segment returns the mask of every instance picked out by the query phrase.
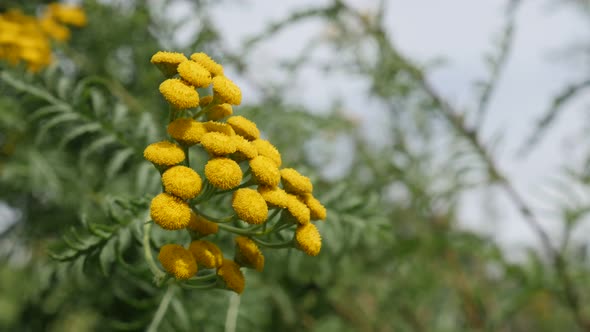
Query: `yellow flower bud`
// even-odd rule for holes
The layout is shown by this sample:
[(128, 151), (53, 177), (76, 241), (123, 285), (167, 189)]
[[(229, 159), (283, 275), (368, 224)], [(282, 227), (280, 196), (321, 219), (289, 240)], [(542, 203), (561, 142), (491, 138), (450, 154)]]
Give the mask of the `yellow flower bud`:
[(265, 186), (275, 187), (279, 184), (280, 180), (280, 172), (275, 163), (271, 159), (261, 155), (260, 155), (249, 161), (249, 163), (253, 176), (258, 184)]
[(313, 192), (313, 188), (311, 180), (307, 177), (300, 174), (299, 172), (292, 168), (285, 168), (280, 171), (281, 176), (281, 180), (284, 188), (286, 192), (298, 195), (309, 193)]
[(185, 159), (185, 154), (181, 147), (175, 144), (168, 141), (163, 141), (151, 144), (144, 149), (144, 158), (154, 164), (162, 166), (172, 166), (177, 164), (181, 162)]
[(215, 187), (224, 190), (235, 188), (241, 183), (243, 174), (238, 164), (234, 161), (228, 158), (219, 157), (221, 158), (214, 158), (209, 160), (205, 166), (205, 175), (209, 182)]
[(190, 56), (191, 60), (192, 60), (201, 65), (205, 68), (214, 76), (220, 76), (224, 75), (223, 67), (208, 56), (207, 54), (203, 53), (194, 53)]
[(150, 215), (153, 221), (161, 227), (167, 230), (176, 230), (184, 228), (188, 226), (191, 216), (191, 210), (187, 203), (180, 198), (167, 193), (161, 193), (152, 199), (150, 209)]
[(187, 226), (188, 229), (196, 233), (200, 236), (205, 236), (218, 233), (218, 227), (217, 223), (212, 222), (206, 219), (202, 216), (198, 215), (191, 211), (191, 214), (189, 222)]
[(177, 279), (189, 279), (197, 273), (197, 264), (190, 251), (187, 250), (181, 246), (176, 244), (166, 244), (160, 248), (158, 259), (166, 271)]
[(203, 123), (194, 120), (189, 118), (179, 118), (170, 123), (167, 128), (168, 133), (177, 141), (182, 144), (186, 146), (191, 146), (200, 143), (202, 136), (206, 134), (207, 130)]
[(275, 163), (277, 167), (281, 167), (282, 161), (281, 156), (278, 150), (267, 140), (257, 139), (251, 142), (257, 148), (258, 154), (266, 157), (271, 159)]
[(301, 196), (299, 196), (304, 203), (310, 210), (310, 216), (312, 220), (325, 220), (327, 215), (326, 208), (311, 194), (304, 194)]
[(187, 60), (182, 62), (178, 65), (177, 70), (181, 78), (190, 84), (196, 87), (206, 87), (210, 85), (212, 80), (210, 72), (201, 65), (191, 60)]
[(209, 132), (202, 136), (201, 140), (201, 144), (206, 151), (210, 154), (214, 156), (222, 156), (230, 154), (236, 152), (236, 148), (235, 141), (231, 137), (221, 133), (217, 132)]
[(224, 103), (227, 103), (233, 105), (241, 105), (242, 96), (240, 88), (233, 82), (225, 76), (217, 76), (212, 79), (214, 95), (220, 100)]
[(245, 285), (245, 279), (243, 274), (240, 270), (240, 266), (233, 261), (228, 259), (224, 259), (222, 265), (218, 268), (217, 273), (225, 283), (226, 287), (231, 290), (239, 294), (243, 292)]
[(198, 240), (192, 242), (189, 247), (189, 250), (192, 254), (198, 265), (211, 269), (212, 268), (216, 268), (221, 266), (223, 261), (223, 255), (220, 249), (213, 243), (208, 241), (202, 240)]
[(234, 130), (237, 134), (245, 138), (250, 141), (256, 140), (260, 137), (260, 133), (255, 123), (249, 120), (242, 116), (232, 116), (226, 121)]
[(183, 166), (174, 166), (165, 171), (162, 175), (162, 181), (165, 191), (168, 192), (185, 200), (194, 198), (199, 194), (202, 188), (202, 181), (200, 176), (191, 168)]
[(291, 194), (287, 194), (287, 209), (288, 211), (298, 224), (306, 224), (310, 222), (311, 217), (311, 213), (309, 208), (295, 196)]
[(186, 56), (182, 53), (172, 52), (159, 51), (153, 55), (151, 59), (151, 63), (155, 65), (166, 77), (172, 77), (177, 74), (177, 68), (179, 64), (187, 60)]
[(287, 193), (282, 189), (278, 187), (271, 187), (259, 186), (258, 191), (264, 199), (269, 206), (281, 208), (287, 208), (289, 197)]
[(161, 93), (169, 104), (173, 106), (176, 109), (180, 110), (192, 108), (199, 106), (199, 95), (195, 88), (184, 81), (179, 79), (168, 79), (161, 83), (159, 89)]
[(268, 214), (268, 208), (266, 202), (259, 192), (253, 189), (247, 188), (241, 188), (234, 192), (232, 202), (232, 206), (238, 217), (245, 222), (252, 224), (262, 224), (267, 220)]
[(321, 236), (316, 226), (310, 222), (306, 224), (297, 226), (295, 233), (295, 243), (297, 248), (303, 251), (307, 254), (311, 256), (316, 256), (319, 254), (321, 247)]
[(224, 118), (233, 114), (233, 110), (231, 105), (226, 103), (223, 104), (217, 105), (216, 105), (211, 108), (207, 113), (207, 119), (212, 120), (216, 121)]
[(243, 236), (239, 236), (234, 239), (236, 244), (235, 261), (240, 265), (246, 267), (253, 268), (260, 272), (263, 270), (265, 261), (262, 253), (254, 241), (249, 238)]
[(248, 141), (243, 137), (238, 135), (233, 135), (235, 136), (231, 136), (231, 137), (234, 141), (236, 148), (236, 152), (238, 152), (239, 156), (238, 158), (242, 160), (246, 159), (250, 160), (258, 156), (258, 153), (255, 147)]

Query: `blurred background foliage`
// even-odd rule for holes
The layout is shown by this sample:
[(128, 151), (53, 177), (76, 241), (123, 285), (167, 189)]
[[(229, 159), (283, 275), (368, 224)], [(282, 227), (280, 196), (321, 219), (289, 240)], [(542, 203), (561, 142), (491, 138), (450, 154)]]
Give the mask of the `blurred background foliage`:
[[(319, 224), (324, 246), (316, 259), (291, 250), (267, 252), (264, 273), (247, 272), (247, 287), (239, 302), (236, 331), (590, 331), (588, 259), (581, 244), (567, 242), (555, 247), (549, 242), (516, 264), (490, 238), (457, 228), (460, 196), (472, 188), (495, 187), (505, 191), (534, 229), (536, 218), (495, 165), (494, 157), (479, 135), (487, 105), (510, 48), (517, 1), (510, 2), (501, 42), (489, 59), (490, 77), (482, 83), (477, 108), (462, 114), (435, 92), (425, 78), (431, 64), (417, 64), (400, 53), (384, 27), (382, 15), (361, 13), (339, 0), (292, 14), (246, 42), (238, 52), (230, 50), (208, 14), (211, 8), (233, 2), (195, 1), (185, 7), (200, 24), (187, 43), (175, 37), (182, 26), (166, 9), (183, 1), (86, 0), (81, 3), (88, 16), (88, 26), (74, 32), (70, 42), (53, 46), (57, 61), (38, 75), (0, 62), (0, 201), (5, 207), (0, 243), (0, 331), (143, 331), (150, 325), (164, 292), (153, 283), (141, 252), (141, 232), (150, 198), (160, 190), (158, 172), (141, 157), (144, 146), (163, 137), (167, 106), (156, 89), (162, 76), (149, 62), (151, 55), (162, 48), (186, 53), (206, 51), (259, 94), (236, 112), (253, 119), (266, 136), (282, 151), (284, 162), (313, 177), (314, 193), (328, 208), (328, 221)], [(293, 76), (307, 66), (320, 66), (322, 70), (369, 82), (368, 91), (356, 91), (383, 108), (388, 136), (376, 143), (356, 119), (342, 111), (343, 106), (336, 101), (329, 110), (315, 110), (285, 99)], [(221, 290), (175, 292), (170, 307), (158, 331), (231, 331), (230, 294)], [(252, 84), (253, 69), (244, 59), (264, 41), (311, 18), (332, 28), (330, 37), (309, 43), (304, 52), (279, 65), (285, 77)], [(588, 90), (588, 80), (564, 87), (524, 148), (527, 152), (550, 126), (564, 103)], [(567, 236), (590, 208), (582, 203), (560, 205)], [(19, 8), (32, 15), (48, 1), (8, 1), (1, 2), (0, 9)], [(315, 47), (328, 46), (339, 55), (324, 63), (309, 61)], [(568, 170), (568, 176), (584, 190), (588, 182), (587, 168), (581, 174)], [(348, 146), (348, 160), (335, 159), (333, 150)], [(156, 247), (172, 235), (163, 232), (155, 234)], [(588, 9), (588, 2), (571, 0), (571, 4)], [(335, 165), (337, 172), (326, 172), (325, 165)], [(243, 85), (244, 96), (252, 93)]]

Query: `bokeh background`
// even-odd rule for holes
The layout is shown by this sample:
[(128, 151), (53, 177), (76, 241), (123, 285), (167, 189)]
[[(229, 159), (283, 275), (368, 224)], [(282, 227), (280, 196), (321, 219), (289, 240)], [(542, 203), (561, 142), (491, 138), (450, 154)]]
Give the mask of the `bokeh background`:
[[(311, 176), (315, 194), (328, 208), (328, 219), (318, 225), (323, 237), (322, 253), (314, 259), (294, 250), (265, 252), (267, 266), (262, 274), (248, 270), (246, 291), (238, 300), (226, 291), (184, 291), (176, 295), (158, 331), (590, 331), (588, 232), (590, 152), (588, 143), (590, 88), (590, 2), (586, 0), (455, 1), (272, 1), (268, 0), (184, 1), (89, 0), (77, 2), (88, 15), (88, 26), (73, 30), (70, 42), (53, 44), (54, 64), (36, 74), (0, 61), (0, 331), (142, 331), (148, 329), (164, 293), (152, 283), (138, 241), (146, 200), (160, 190), (158, 173), (141, 156), (142, 147), (163, 137), (167, 106), (157, 90), (162, 75), (148, 62), (155, 51), (206, 52), (223, 64), (227, 74), (241, 87), (244, 99), (235, 112), (254, 119), (265, 136), (278, 146), (286, 163)], [(40, 13), (48, 1), (0, 1), (0, 12), (16, 7), (33, 16)], [(71, 249), (72, 233), (86, 241), (89, 226), (99, 224), (107, 241), (88, 241)], [(57, 121), (46, 109), (57, 101), (67, 106), (73, 121)], [(68, 133), (80, 127), (95, 128), (66, 139)], [(164, 244), (167, 234), (159, 234), (154, 241)]]

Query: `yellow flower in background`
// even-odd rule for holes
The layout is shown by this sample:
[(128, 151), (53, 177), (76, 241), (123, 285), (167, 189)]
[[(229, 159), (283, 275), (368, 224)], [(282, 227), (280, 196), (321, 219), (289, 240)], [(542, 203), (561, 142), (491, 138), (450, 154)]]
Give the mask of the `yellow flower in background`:
[(189, 279), (197, 273), (197, 264), (190, 251), (179, 245), (175, 244), (166, 244), (160, 248), (158, 259), (166, 271), (177, 279)]
[(241, 188), (234, 192), (232, 202), (232, 206), (238, 217), (242, 220), (250, 224), (262, 224), (267, 220), (268, 214), (268, 207), (264, 199), (258, 191), (248, 188)]
[(220, 249), (213, 243), (209, 241), (202, 240), (198, 240), (192, 242), (189, 247), (189, 250), (192, 254), (198, 265), (209, 269), (216, 268), (221, 266), (223, 262), (223, 255)]
[(167, 230), (176, 230), (184, 228), (188, 226), (191, 218), (191, 210), (187, 203), (180, 198), (167, 193), (161, 193), (152, 199), (150, 207), (150, 215), (153, 221), (161, 227)]
[(255, 123), (249, 120), (242, 116), (231, 116), (226, 122), (233, 128), (237, 135), (239, 135), (250, 141), (256, 140), (260, 137), (260, 133)]
[(219, 157), (217, 158), (210, 159), (205, 166), (205, 175), (209, 182), (215, 187), (224, 190), (228, 190), (237, 187), (241, 183), (243, 175), (242, 170), (236, 162), (228, 158)]
[(322, 205), (320, 201), (315, 198), (312, 194), (307, 193), (299, 196), (303, 202), (310, 210), (310, 216), (312, 220), (325, 220), (327, 215), (326, 208)]
[(182, 110), (197, 107), (199, 104), (199, 95), (195, 88), (183, 80), (171, 78), (166, 80), (160, 84), (159, 90), (169, 104), (178, 110)]
[(239, 236), (235, 238), (236, 249), (235, 256), (235, 261), (240, 265), (246, 267), (253, 268), (260, 272), (264, 269), (264, 257), (262, 253), (254, 241), (249, 238), (243, 236)]
[(181, 147), (175, 144), (168, 141), (163, 141), (151, 144), (144, 150), (144, 158), (149, 161), (157, 165), (162, 166), (173, 166), (182, 162), (185, 158), (185, 154)]
[(311, 180), (307, 177), (300, 174), (299, 172), (292, 168), (285, 168), (280, 171), (281, 177), (281, 181), (286, 192), (294, 194), (299, 195), (310, 193), (313, 191), (313, 186)]
[(260, 155), (249, 161), (249, 163), (253, 176), (257, 183), (264, 186), (275, 187), (279, 184), (280, 180), (280, 172), (277, 166), (271, 159), (261, 155)]
[(282, 164), (282, 160), (280, 152), (276, 148), (275, 146), (271, 144), (268, 140), (261, 139), (257, 139), (251, 142), (257, 150), (259, 155), (264, 156), (271, 159), (275, 163), (277, 167), (281, 167)]
[(159, 51), (153, 55), (150, 61), (167, 77), (174, 77), (177, 73), (177, 68), (179, 65), (181, 63), (188, 60), (184, 54), (175, 52)]
[(241, 105), (242, 96), (240, 88), (236, 85), (231, 80), (224, 76), (217, 76), (212, 79), (214, 95), (216, 97), (224, 103), (227, 103), (233, 105)]
[(310, 222), (306, 224), (297, 226), (295, 233), (295, 244), (297, 248), (303, 251), (307, 254), (311, 256), (317, 256), (321, 249), (321, 236), (316, 226)]
[(207, 54), (203, 53), (193, 53), (190, 57), (190, 59), (197, 63), (198, 63), (208, 70), (211, 74), (213, 76), (223, 76), (224, 74), (223, 67), (208, 56)]
[(210, 85), (212, 80), (210, 72), (201, 65), (195, 62), (190, 60), (186, 60), (179, 64), (177, 70), (180, 77), (192, 85), (196, 87), (206, 87)]
[(46, 16), (40, 19), (39, 23), (44, 32), (53, 39), (61, 42), (66, 41), (70, 39), (71, 33), (69, 29), (65, 26), (56, 21), (50, 16)]
[(81, 8), (74, 6), (57, 3), (53, 3), (48, 5), (47, 15), (60, 22), (61, 23), (78, 27), (84, 27), (87, 23), (87, 18), (85, 12)]
[(171, 135), (170, 136), (183, 145), (187, 146), (191, 146), (197, 144), (201, 142), (201, 138), (207, 133), (207, 130), (202, 122), (199, 122), (189, 118), (179, 118), (170, 123), (167, 128), (167, 132)]
[(210, 154), (214, 156), (222, 156), (230, 154), (236, 152), (236, 148), (235, 141), (231, 137), (221, 133), (217, 132), (210, 132), (202, 136), (201, 143), (202, 147)]
[(201, 236), (205, 236), (217, 233), (219, 229), (217, 223), (212, 222), (206, 219), (202, 216), (198, 215), (191, 211), (191, 215), (190, 218), (189, 223), (186, 228), (190, 230)]
[(191, 168), (183, 166), (174, 166), (165, 171), (162, 175), (162, 181), (165, 191), (176, 196), (186, 200), (196, 197), (200, 193), (202, 186), (202, 181), (200, 176)]
[(287, 208), (289, 201), (289, 195), (282, 189), (278, 187), (274, 187), (258, 186), (258, 191), (269, 206), (281, 208)]
[(225, 284), (227, 288), (239, 294), (243, 292), (245, 285), (245, 279), (243, 274), (240, 269), (240, 267), (237, 263), (233, 261), (228, 259), (224, 259), (222, 265), (218, 268), (217, 273), (222, 279)]
[[(216, 105), (211, 108), (207, 113), (207, 119), (215, 121), (222, 119), (233, 114), (233, 110), (231, 105), (226, 103), (223, 104), (217, 105)], [(205, 106), (206, 105), (211, 102), (209, 101)]]

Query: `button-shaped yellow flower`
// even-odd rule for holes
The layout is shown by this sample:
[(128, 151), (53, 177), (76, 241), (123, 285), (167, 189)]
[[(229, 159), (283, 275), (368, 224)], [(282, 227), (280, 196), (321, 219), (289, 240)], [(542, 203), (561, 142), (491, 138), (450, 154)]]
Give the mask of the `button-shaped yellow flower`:
[(242, 96), (240, 88), (233, 82), (225, 76), (217, 76), (212, 79), (214, 95), (220, 100), (224, 103), (227, 103), (233, 105), (241, 105)]
[(282, 159), (280, 154), (278, 150), (267, 140), (261, 139), (257, 139), (251, 142), (257, 148), (258, 154), (269, 158), (275, 162), (276, 166), (280, 167), (282, 163)]
[(234, 141), (236, 148), (236, 152), (238, 152), (240, 156), (239, 157), (240, 160), (246, 159), (250, 160), (258, 156), (258, 153), (256, 148), (248, 141), (243, 137), (239, 135), (233, 135), (235, 136), (231, 136)]
[(299, 172), (292, 168), (285, 168), (280, 171), (281, 177), (281, 182), (283, 183), (283, 187), (286, 192), (298, 195), (309, 193), (313, 192), (313, 186), (311, 180), (307, 177), (300, 174)]
[(204, 123), (205, 128), (210, 132), (217, 132), (222, 133), (228, 136), (232, 136), (236, 134), (235, 133), (232, 127), (225, 123), (213, 121), (209, 121)]
[(218, 227), (217, 223), (212, 222), (206, 219), (202, 216), (198, 215), (191, 211), (191, 216), (187, 228), (192, 231), (196, 233), (200, 236), (205, 236), (218, 233)]
[(200, 143), (202, 136), (206, 134), (207, 130), (203, 123), (194, 120), (189, 118), (179, 118), (170, 123), (167, 128), (167, 132), (177, 141), (182, 144), (186, 146), (191, 146)]
[(166, 271), (177, 279), (188, 279), (195, 275), (197, 271), (197, 264), (190, 251), (177, 244), (166, 244), (160, 248), (158, 259)]
[(174, 166), (165, 171), (162, 175), (162, 181), (165, 191), (170, 193), (185, 200), (194, 198), (199, 194), (202, 188), (202, 181), (200, 176), (191, 168), (183, 166)]
[(177, 70), (181, 78), (190, 84), (196, 87), (206, 87), (210, 85), (212, 80), (210, 72), (200, 64), (190, 60), (179, 63)]
[(211, 108), (207, 113), (207, 118), (210, 120), (216, 121), (224, 118), (233, 114), (233, 110), (231, 105), (226, 103), (218, 105), (216, 105)]
[(201, 52), (202, 53), (193, 53), (190, 57), (190, 59), (198, 63), (208, 70), (213, 76), (220, 76), (224, 75), (223, 67), (219, 64), (216, 62), (206, 54)]
[(153, 55), (151, 59), (151, 63), (155, 65), (166, 77), (174, 77), (177, 73), (177, 68), (179, 64), (183, 62), (188, 60), (184, 54), (175, 52), (159, 51)]
[(202, 136), (201, 140), (201, 144), (206, 151), (210, 154), (214, 156), (222, 156), (230, 154), (236, 152), (236, 148), (235, 141), (231, 137), (221, 133), (217, 132), (209, 132)]
[(221, 266), (223, 262), (223, 255), (220, 249), (213, 243), (209, 241), (202, 240), (198, 240), (192, 242), (189, 247), (189, 250), (192, 254), (198, 265), (209, 269), (216, 268)]
[(160, 84), (159, 90), (169, 104), (178, 110), (182, 110), (197, 107), (199, 104), (199, 95), (195, 88), (183, 80), (170, 78)]
[(182, 162), (185, 158), (185, 154), (181, 147), (175, 144), (168, 141), (163, 141), (151, 144), (144, 149), (144, 158), (149, 161), (156, 165), (163, 166), (172, 166)]
[(228, 259), (224, 259), (222, 265), (218, 268), (217, 273), (223, 280), (227, 288), (239, 294), (243, 292), (245, 285), (245, 279), (243, 274), (240, 270), (240, 266), (235, 262)]
[(322, 205), (320, 201), (315, 198), (312, 194), (303, 194), (300, 198), (306, 205), (310, 210), (310, 216), (312, 220), (325, 220), (327, 215), (326, 208)]
[(260, 133), (255, 123), (242, 116), (232, 116), (226, 121), (234, 130), (237, 134), (245, 138), (250, 141), (256, 140), (260, 137)]
[(267, 203), (269, 206), (281, 208), (287, 208), (289, 200), (289, 195), (282, 189), (278, 187), (274, 187), (258, 186), (258, 191)]
[(295, 196), (291, 194), (287, 194), (287, 209), (288, 211), (298, 224), (306, 224), (310, 222), (311, 217), (311, 213), (309, 208)]
[(245, 222), (252, 224), (262, 224), (267, 220), (268, 214), (268, 207), (264, 199), (258, 191), (248, 188), (241, 188), (234, 192), (232, 202), (232, 206), (238, 217)]
[(235, 261), (240, 265), (246, 267), (253, 268), (260, 272), (263, 270), (265, 261), (262, 253), (254, 241), (249, 238), (243, 236), (239, 236), (234, 239), (236, 244)]
[(209, 182), (215, 187), (224, 190), (235, 188), (241, 183), (243, 174), (238, 164), (234, 161), (228, 158), (219, 157), (217, 158), (210, 159), (205, 166), (205, 175)]
[(295, 243), (297, 248), (303, 251), (307, 254), (311, 256), (317, 256), (321, 249), (321, 236), (316, 226), (310, 222), (306, 224), (297, 226), (295, 233)]
[(176, 230), (184, 228), (188, 225), (191, 217), (191, 210), (187, 203), (180, 198), (167, 193), (161, 193), (152, 199), (150, 209), (150, 215), (153, 221), (161, 227), (167, 230)]
[(275, 187), (279, 184), (280, 180), (280, 172), (277, 166), (271, 159), (261, 155), (259, 155), (248, 162), (251, 168), (252, 174), (257, 183), (264, 186)]

